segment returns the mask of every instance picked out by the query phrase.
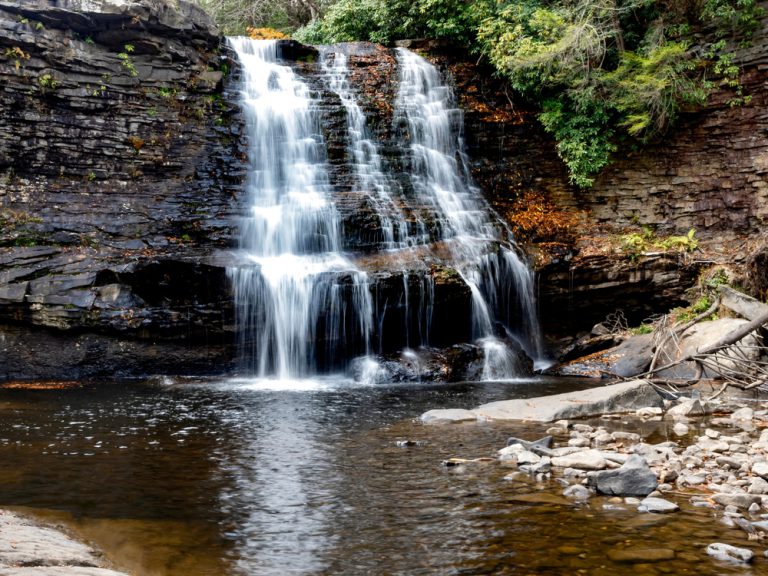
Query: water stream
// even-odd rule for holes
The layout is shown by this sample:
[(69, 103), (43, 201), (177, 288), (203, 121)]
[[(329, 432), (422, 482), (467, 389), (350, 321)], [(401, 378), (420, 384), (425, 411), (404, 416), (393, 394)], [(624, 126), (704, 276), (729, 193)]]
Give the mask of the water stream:
[[(561, 484), (536, 485), (532, 479), (504, 480), (510, 470), (497, 462), (454, 468), (440, 466), (443, 459), (493, 457), (510, 435), (533, 439), (548, 425), (524, 423), (421, 426), (411, 420), (429, 408), (471, 406), (503, 398), (559, 392), (595, 383), (532, 382), (364, 387), (330, 378), (301, 391), (256, 389), (250, 383), (200, 382), (100, 383), (68, 389), (34, 390), (0, 389), (0, 507), (16, 507), (64, 525), (103, 549), (116, 566), (136, 576), (208, 576), (509, 574), (678, 575), (759, 574), (766, 561), (752, 568), (724, 565), (707, 557), (704, 549), (710, 542), (725, 542), (763, 552), (764, 543), (746, 541), (742, 532), (715, 521), (712, 510), (691, 507), (686, 498), (676, 499), (685, 510), (671, 515), (640, 514), (632, 507), (599, 496), (582, 505), (560, 501)], [(627, 564), (610, 559), (611, 552), (637, 548), (673, 549), (675, 559), (657, 563)], [(618, 421), (597, 421), (592, 423), (645, 434), (651, 442), (678, 438), (667, 432), (664, 423)], [(518, 498), (542, 493), (556, 499), (527, 502)], [(692, 434), (701, 434), (706, 423), (692, 423)], [(397, 446), (404, 439), (417, 443), (408, 447)]]

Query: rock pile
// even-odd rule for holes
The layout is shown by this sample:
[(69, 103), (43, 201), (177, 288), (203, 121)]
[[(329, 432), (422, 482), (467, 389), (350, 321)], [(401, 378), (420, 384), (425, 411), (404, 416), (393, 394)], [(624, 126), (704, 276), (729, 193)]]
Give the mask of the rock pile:
[[(615, 502), (636, 507), (639, 512), (660, 513), (679, 512), (684, 501), (687, 506), (710, 508), (724, 525), (743, 531), (747, 541), (761, 541), (768, 532), (768, 410), (758, 410), (725, 402), (709, 403), (694, 397), (667, 404), (666, 411), (638, 409), (634, 417), (667, 421), (669, 429), (680, 441), (647, 442), (638, 434), (622, 431), (610, 431), (608, 427), (564, 420), (557, 421), (546, 431), (549, 436), (533, 442), (510, 437), (507, 446), (499, 450), (497, 456), (502, 465), (517, 467), (517, 471), (504, 478), (515, 481), (523, 473), (533, 475), (540, 484), (552, 480), (564, 485), (563, 496), (576, 504), (600, 495), (613, 497)], [(754, 551), (721, 543), (713, 543), (706, 549), (709, 555), (721, 561), (746, 563), (753, 561)], [(693, 421), (689, 419), (712, 414), (706, 421)], [(692, 434), (691, 429), (702, 426), (700, 434)]]

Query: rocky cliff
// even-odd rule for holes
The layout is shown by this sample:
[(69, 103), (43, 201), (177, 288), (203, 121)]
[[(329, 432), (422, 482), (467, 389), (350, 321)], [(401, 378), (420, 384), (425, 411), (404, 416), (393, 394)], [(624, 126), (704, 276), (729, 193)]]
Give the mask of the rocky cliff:
[[(174, 354), (181, 354), (189, 371), (205, 371), (229, 362), (230, 354), (219, 353), (230, 339), (231, 309), (224, 269), (209, 260), (216, 249), (232, 245), (233, 214), (243, 172), (243, 153), (236, 105), (223, 88), (228, 66), (216, 28), (203, 12), (187, 3), (59, 0), (0, 1), (0, 308), (0, 320), (4, 321), (0, 378), (63, 376), (79, 377), (135, 371), (143, 356), (173, 364)], [(211, 355), (183, 354), (185, 349), (196, 349), (204, 342)], [(158, 340), (172, 346), (170, 353), (156, 347)]]

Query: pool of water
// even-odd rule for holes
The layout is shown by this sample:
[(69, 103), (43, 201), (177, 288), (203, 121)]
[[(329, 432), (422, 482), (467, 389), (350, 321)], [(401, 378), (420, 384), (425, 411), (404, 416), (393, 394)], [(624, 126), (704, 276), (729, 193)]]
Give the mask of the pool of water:
[[(719, 524), (712, 510), (691, 508), (682, 498), (683, 512), (671, 515), (642, 514), (598, 497), (581, 506), (556, 498), (563, 488), (554, 483), (543, 488), (528, 480), (503, 480), (510, 471), (495, 461), (451, 468), (440, 465), (443, 459), (494, 456), (509, 435), (537, 438), (547, 426), (481, 423), (424, 426), (415, 421), (424, 410), (439, 407), (468, 407), (503, 398), (534, 396), (594, 385), (589, 382), (552, 381), (360, 387), (331, 379), (287, 384), (265, 381), (100, 383), (48, 389), (0, 389), (0, 507), (15, 507), (64, 524), (105, 551), (115, 566), (138, 576), (317, 574), (744, 574), (752, 570), (713, 562), (703, 549), (715, 540), (750, 547), (762, 555), (763, 544), (746, 542), (742, 533)], [(674, 560), (628, 564), (610, 559), (615, 552), (635, 548), (673, 549)], [(601, 423), (653, 435), (660, 440), (668, 434), (662, 424), (618, 421)], [(551, 493), (550, 502), (526, 502), (527, 495)], [(417, 440), (417, 446), (398, 447), (397, 440)], [(756, 574), (768, 566), (762, 557), (753, 567)]]

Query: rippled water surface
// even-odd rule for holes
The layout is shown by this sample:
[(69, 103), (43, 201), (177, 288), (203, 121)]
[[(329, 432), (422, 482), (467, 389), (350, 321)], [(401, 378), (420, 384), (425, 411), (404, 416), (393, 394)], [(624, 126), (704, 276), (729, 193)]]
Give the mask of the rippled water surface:
[[(683, 513), (664, 516), (638, 513), (629, 507), (597, 497), (578, 507), (559, 498), (561, 487), (551, 484), (552, 502), (521, 502), (520, 495), (542, 493), (532, 482), (503, 480), (509, 470), (494, 462), (451, 468), (440, 466), (444, 458), (493, 456), (511, 434), (535, 439), (545, 425), (460, 424), (425, 427), (413, 421), (421, 412), (434, 407), (469, 407), (497, 399), (539, 395), (587, 384), (547, 382), (357, 387), (331, 380), (285, 384), (261, 381), (104, 384), (49, 390), (0, 389), (0, 507), (19, 507), (64, 523), (103, 549), (116, 566), (137, 575), (410, 574), (759, 574), (768, 572), (768, 561), (760, 557), (752, 569), (718, 564), (707, 557), (703, 547), (716, 540), (751, 547), (762, 556), (763, 543), (748, 543), (739, 531), (726, 529), (709, 510), (690, 508), (682, 498)], [(672, 548), (676, 559), (657, 563), (619, 563), (609, 557), (617, 551), (640, 548)], [(662, 440), (666, 430), (651, 422), (642, 431)], [(637, 431), (639, 424), (610, 421), (604, 425)], [(402, 438), (420, 442), (404, 449), (395, 444)]]

